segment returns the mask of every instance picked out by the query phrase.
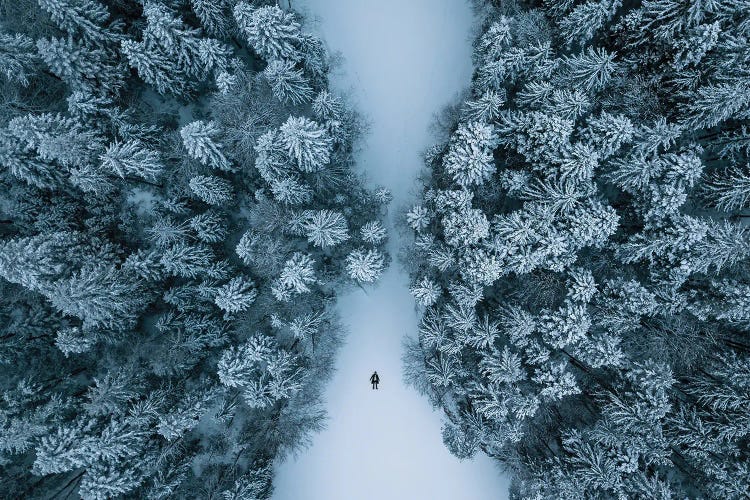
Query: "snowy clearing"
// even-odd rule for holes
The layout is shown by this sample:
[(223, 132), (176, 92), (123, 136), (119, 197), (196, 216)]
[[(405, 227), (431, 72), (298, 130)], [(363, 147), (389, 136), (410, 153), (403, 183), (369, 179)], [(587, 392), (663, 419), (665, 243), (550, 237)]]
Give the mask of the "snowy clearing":
[[(414, 304), (408, 290), (408, 279), (395, 262), (374, 289), (354, 291), (340, 298), (339, 309), (349, 333), (345, 345), (337, 355), (337, 371), (326, 390), (325, 397), (330, 419), (326, 430), (315, 436), (312, 448), (278, 466), (274, 498), (279, 500), (494, 499), (507, 498), (508, 480), (494, 463), (484, 455), (462, 462), (450, 455), (441, 440), (441, 413), (432, 409), (427, 400), (402, 383), (401, 355), (403, 335), (415, 335), (417, 320)], [(390, 250), (394, 256), (401, 244), (393, 227), (393, 212), (408, 202), (414, 181), (422, 165), (419, 153), (433, 142), (429, 129), (435, 115), (469, 83), (471, 74), (471, 30), (474, 22), (468, 2), (460, 0), (349, 0), (307, 0), (304, 5), (292, 4), (318, 22), (316, 26), (332, 51), (340, 51), (345, 59), (332, 84), (338, 92), (349, 94), (372, 125), (358, 158), (358, 168), (365, 172), (372, 184), (383, 185), (393, 191)], [(374, 392), (367, 381), (374, 369), (381, 376), (380, 389)]]

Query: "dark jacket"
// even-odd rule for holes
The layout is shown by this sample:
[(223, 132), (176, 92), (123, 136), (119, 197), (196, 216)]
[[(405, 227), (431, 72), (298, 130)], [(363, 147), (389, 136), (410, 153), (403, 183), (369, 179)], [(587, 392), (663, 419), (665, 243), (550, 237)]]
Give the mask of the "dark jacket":
[(379, 377), (377, 373), (373, 373), (373, 374), (370, 379), (370, 382), (373, 383), (379, 383)]

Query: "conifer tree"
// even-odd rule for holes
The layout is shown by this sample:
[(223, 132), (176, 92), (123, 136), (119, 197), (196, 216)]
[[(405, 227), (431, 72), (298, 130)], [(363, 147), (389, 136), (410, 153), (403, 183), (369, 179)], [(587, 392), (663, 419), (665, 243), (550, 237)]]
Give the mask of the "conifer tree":
[(277, 6), (271, 6), (254, 8), (247, 3), (240, 1), (234, 8), (234, 16), (238, 26), (247, 38), (250, 45), (260, 56), (267, 60), (284, 59), (297, 62), (300, 58), (298, 47), (301, 41), (300, 25), (295, 19), (293, 14), (282, 10)]
[(341, 213), (329, 210), (314, 211), (307, 216), (304, 224), (304, 228), (309, 241), (313, 244), (322, 248), (325, 248), (337, 245), (349, 239), (348, 226), (345, 218)]
[(312, 172), (323, 169), (329, 162), (332, 146), (332, 141), (325, 129), (313, 121), (303, 117), (290, 117), (279, 129), (279, 139), (289, 156), (302, 172)]
[(189, 183), (189, 187), (197, 197), (206, 203), (212, 205), (221, 205), (232, 199), (232, 193), (230, 184), (223, 179), (215, 176), (205, 176), (199, 175), (190, 179)]
[(182, 138), (183, 144), (191, 157), (199, 161), (205, 165), (221, 170), (231, 170), (231, 165), (220, 149), (220, 145), (217, 141), (220, 131), (215, 122), (195, 121), (181, 128), (180, 133)]
[[(446, 446), (461, 458), (481, 448), (514, 470), (514, 494), (522, 498), (739, 497), (747, 490), (746, 450), (737, 445), (736, 378), (716, 373), (717, 364), (743, 373), (747, 350), (742, 339), (748, 326), (747, 231), (741, 222), (746, 206), (747, 122), (746, 75), (738, 71), (746, 51), (746, 26), (736, 4), (686, 3), (659, 0), (633, 4), (606, 0), (578, 2), (533, 2), (524, 6), (486, 2), (487, 20), (474, 45), (475, 74), (464, 104), (442, 131), (451, 138), (425, 155), (430, 170), (422, 196), (404, 218), (414, 232), (411, 291), (423, 312), (409, 372), (422, 390), (445, 409), (449, 421), (442, 431)], [(471, 155), (469, 133), (484, 128), (484, 156)]]
[(272, 60), (264, 70), (264, 74), (270, 85), (276, 98), (283, 102), (290, 102), (293, 104), (298, 104), (309, 101), (313, 94), (312, 89), (303, 75), (302, 71), (295, 69), (294, 63), (288, 60)]
[(121, 144), (117, 143), (110, 144), (104, 152), (99, 157), (102, 163), (102, 167), (112, 172), (122, 178), (131, 175), (143, 178), (147, 180), (154, 181), (160, 176), (164, 167), (157, 152), (150, 150), (136, 140), (132, 140)]
[(240, 276), (232, 279), (228, 283), (217, 290), (215, 302), (221, 309), (229, 313), (240, 312), (246, 310), (256, 299), (257, 293), (253, 287), (254, 283), (252, 281)]
[(29, 82), (29, 77), (36, 69), (36, 55), (34, 51), (34, 41), (29, 37), (19, 33), (12, 34), (0, 33), (0, 72), (6, 80), (13, 82), (17, 82), (23, 86), (28, 86)]
[(366, 283), (376, 281), (382, 272), (384, 267), (384, 259), (381, 253), (377, 250), (367, 250), (359, 249), (350, 253), (345, 260), (348, 274), (353, 280)]

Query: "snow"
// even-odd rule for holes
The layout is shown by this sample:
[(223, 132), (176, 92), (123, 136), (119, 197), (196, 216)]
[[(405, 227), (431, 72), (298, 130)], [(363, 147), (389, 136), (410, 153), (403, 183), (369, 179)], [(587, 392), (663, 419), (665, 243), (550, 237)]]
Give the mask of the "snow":
[[(409, 293), (407, 275), (394, 263), (374, 288), (353, 291), (341, 297), (338, 307), (349, 333), (345, 345), (337, 355), (337, 371), (324, 393), (329, 415), (328, 428), (314, 437), (310, 449), (277, 465), (275, 500), (299, 500), (500, 499), (508, 497), (508, 479), (491, 459), (479, 453), (473, 460), (459, 461), (446, 450), (441, 437), (442, 412), (432, 409), (428, 401), (402, 382), (402, 336), (415, 335), (417, 322), (414, 300)], [(429, 131), (435, 115), (469, 84), (471, 73), (470, 35), (474, 20), (468, 2), (461, 0), (296, 0), (291, 6), (320, 21), (316, 26), (332, 51), (341, 51), (344, 60), (332, 83), (337, 92), (348, 94), (372, 124), (357, 163), (374, 185), (384, 185), (393, 191), (392, 213), (402, 213), (396, 209), (410, 202), (415, 179), (422, 166), (420, 153), (435, 141)], [(390, 252), (395, 256), (401, 243), (390, 219)], [(379, 391), (372, 390), (368, 379), (375, 369), (380, 376)]]

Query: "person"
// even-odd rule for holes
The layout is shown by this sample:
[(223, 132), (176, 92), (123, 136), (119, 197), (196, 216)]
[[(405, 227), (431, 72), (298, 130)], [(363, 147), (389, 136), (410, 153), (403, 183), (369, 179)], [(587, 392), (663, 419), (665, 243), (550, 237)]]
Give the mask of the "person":
[(377, 371), (376, 371), (371, 375), (370, 380), (372, 384), (372, 388), (374, 389), (378, 389), (379, 377)]

